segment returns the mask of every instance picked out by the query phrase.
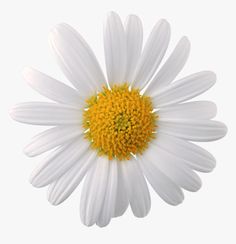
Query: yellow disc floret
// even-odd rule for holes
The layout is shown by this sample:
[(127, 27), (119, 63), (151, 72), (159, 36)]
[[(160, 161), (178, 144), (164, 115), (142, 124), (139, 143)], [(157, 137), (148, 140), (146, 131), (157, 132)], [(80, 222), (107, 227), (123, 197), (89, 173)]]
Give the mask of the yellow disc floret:
[(130, 89), (126, 83), (122, 85), (114, 85), (111, 89), (104, 87), (102, 91), (94, 96), (90, 97), (87, 101), (87, 107), (84, 112), (83, 116), (85, 133), (86, 138), (91, 142), (92, 148), (97, 149), (100, 155), (107, 155), (111, 159), (115, 158), (119, 160), (128, 160), (132, 154), (141, 154), (147, 147), (149, 142), (154, 138), (154, 134), (156, 127), (156, 121), (157, 117), (153, 110), (152, 103), (150, 97), (141, 95), (139, 89)]

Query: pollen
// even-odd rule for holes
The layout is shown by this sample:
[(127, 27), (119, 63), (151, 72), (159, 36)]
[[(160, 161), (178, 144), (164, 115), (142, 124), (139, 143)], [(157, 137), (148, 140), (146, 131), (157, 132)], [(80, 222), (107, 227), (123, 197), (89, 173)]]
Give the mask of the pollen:
[(92, 148), (97, 150), (100, 155), (107, 155), (109, 159), (126, 160), (130, 159), (131, 155), (142, 154), (145, 149), (147, 148), (149, 143), (154, 137), (156, 129), (156, 122), (158, 117), (153, 110), (152, 102), (150, 97), (143, 95), (141, 95), (139, 89), (130, 88), (126, 83), (121, 85), (114, 85), (111, 89), (103, 86), (103, 90), (95, 95), (90, 97), (86, 102), (86, 107), (83, 114), (83, 126), (85, 130), (85, 136), (90, 142)]

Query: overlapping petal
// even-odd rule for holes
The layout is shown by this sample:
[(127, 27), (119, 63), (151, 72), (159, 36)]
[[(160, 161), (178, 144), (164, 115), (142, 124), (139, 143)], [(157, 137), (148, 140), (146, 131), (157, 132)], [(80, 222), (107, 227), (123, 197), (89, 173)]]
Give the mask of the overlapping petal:
[(89, 46), (80, 34), (70, 26), (64, 23), (56, 26), (51, 32), (49, 36), (50, 43), (55, 56), (58, 63), (65, 75), (78, 90), (79, 94), (83, 97), (87, 97), (89, 94), (93, 94), (97, 89), (101, 89), (102, 85), (106, 85), (106, 81), (96, 58), (93, 52)]
[(82, 110), (74, 108), (70, 106), (61, 104), (54, 103), (40, 102), (26, 102), (24, 103), (20, 103), (16, 105), (11, 109), (10, 114), (13, 119), (19, 122), (28, 124), (39, 125), (49, 126), (62, 125), (73, 125), (82, 123)]
[(169, 23), (165, 20), (160, 20), (154, 27), (145, 45), (139, 61), (137, 67), (136, 72), (133, 83), (133, 86), (137, 87), (140, 89), (144, 88), (145, 86), (156, 71), (165, 53), (169, 43), (170, 37), (170, 28)]
[(174, 79), (182, 69), (184, 66), (188, 58), (190, 50), (190, 43), (187, 37), (184, 37), (180, 39), (180, 40), (172, 53), (165, 63), (157, 73), (153, 79), (151, 81), (148, 87), (145, 92), (147, 95), (152, 96), (156, 90), (167, 85), (173, 81)]
[(127, 47), (126, 36), (124, 28), (120, 18), (115, 12), (110, 12), (108, 15), (106, 23), (104, 29), (104, 46), (106, 66), (108, 81), (110, 85), (123, 83), (125, 80), (127, 60)]
[(126, 82), (132, 83), (134, 79), (134, 77), (137, 65), (138, 62), (141, 54), (142, 49), (143, 37), (143, 32), (142, 25), (141, 21), (138, 16), (133, 15), (129, 15), (126, 21), (125, 28), (125, 30), (127, 42), (127, 61), (126, 74), (124, 80)]
[(75, 165), (70, 168), (67, 172), (49, 186), (48, 193), (48, 199), (51, 204), (56, 205), (60, 204), (61, 203), (67, 199), (77, 187), (87, 172), (94, 163), (95, 162), (96, 154), (95, 152), (87, 152), (83, 157), (79, 158)]

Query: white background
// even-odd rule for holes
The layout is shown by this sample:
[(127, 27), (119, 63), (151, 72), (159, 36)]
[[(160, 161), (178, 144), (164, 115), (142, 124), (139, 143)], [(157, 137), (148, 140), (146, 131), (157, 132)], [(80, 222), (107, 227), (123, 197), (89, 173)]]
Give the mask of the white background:
[[(235, 72), (236, 68), (236, 26), (235, 1), (200, 0), (196, 1), (184, 0), (171, 1), (167, 0), (118, 0), (81, 1), (65, 0), (40, 1), (24, 0), (19, 1), (7, 0), (0, 0), (0, 8), (0, 113), (1, 118), (0, 139), (1, 147), (0, 178), (0, 232), (0, 243), (68, 243), (145, 243), (180, 243), (184, 244), (207, 243), (236, 243), (235, 227), (236, 223), (236, 173), (235, 146), (236, 118), (235, 114), (236, 80)], [(191, 41), (192, 47), (191, 55), (185, 68), (179, 76), (183, 76), (201, 70), (212, 70), (216, 72), (218, 79), (216, 84), (210, 91), (198, 98), (213, 100), (218, 106), (217, 120), (223, 121), (227, 124), (229, 131), (226, 137), (220, 141), (209, 143), (204, 143), (204, 147), (214, 154), (217, 159), (217, 167), (211, 174), (201, 174), (203, 186), (198, 193), (186, 193), (184, 203), (177, 207), (173, 207), (166, 204), (152, 191), (152, 207), (148, 216), (143, 219), (136, 219), (129, 209), (123, 217), (112, 220), (108, 227), (102, 229), (95, 226), (89, 228), (82, 225), (79, 216), (79, 199), (81, 187), (64, 203), (57, 207), (51, 206), (46, 199), (46, 189), (34, 189), (28, 181), (29, 174), (38, 162), (40, 158), (27, 158), (22, 152), (23, 147), (35, 133), (42, 131), (43, 128), (16, 123), (9, 118), (8, 111), (13, 104), (24, 101), (44, 99), (26, 85), (21, 76), (21, 71), (24, 66), (30, 65), (61, 80), (66, 82), (50, 53), (47, 36), (50, 29), (57, 23), (66, 22), (77, 28), (90, 44), (104, 68), (102, 33), (103, 21), (108, 10), (116, 10), (124, 20), (129, 13), (137, 14), (143, 19), (145, 38), (158, 18), (165, 18), (170, 22), (172, 29), (172, 37), (168, 54), (182, 35), (187, 35)]]

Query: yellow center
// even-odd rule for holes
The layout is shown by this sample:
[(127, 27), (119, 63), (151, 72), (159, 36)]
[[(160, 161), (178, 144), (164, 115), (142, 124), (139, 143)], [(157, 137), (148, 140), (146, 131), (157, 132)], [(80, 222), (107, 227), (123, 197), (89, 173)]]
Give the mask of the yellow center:
[(157, 116), (153, 111), (152, 103), (150, 97), (141, 95), (139, 89), (130, 89), (126, 83), (122, 85), (114, 85), (111, 89), (104, 87), (102, 91), (94, 96), (90, 97), (86, 102), (87, 107), (84, 111), (83, 118), (83, 126), (85, 130), (85, 136), (91, 143), (92, 148), (97, 149), (100, 155), (107, 155), (111, 159), (115, 158), (119, 160), (128, 160), (132, 154), (141, 154), (147, 147), (149, 142), (154, 138), (154, 134), (156, 127), (156, 122)]

